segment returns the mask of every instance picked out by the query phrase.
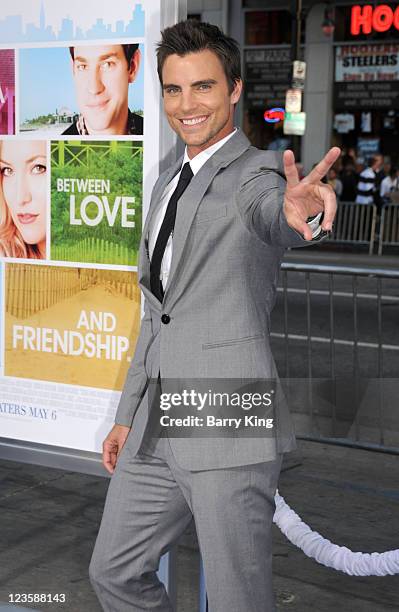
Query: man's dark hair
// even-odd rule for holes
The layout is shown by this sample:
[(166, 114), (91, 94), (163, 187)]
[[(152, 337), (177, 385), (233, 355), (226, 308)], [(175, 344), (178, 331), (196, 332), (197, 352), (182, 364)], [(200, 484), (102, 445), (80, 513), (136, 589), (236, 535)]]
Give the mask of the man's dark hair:
[(162, 77), (162, 71), (164, 63), (167, 57), (173, 54), (178, 54), (181, 58), (187, 54), (202, 51), (207, 49), (214, 52), (221, 62), (226, 76), (229, 88), (229, 93), (233, 92), (235, 82), (241, 79), (241, 64), (240, 49), (238, 43), (232, 38), (224, 34), (217, 26), (191, 19), (178, 23), (161, 31), (161, 40), (157, 45), (157, 69), (161, 85), (163, 84)]
[(369, 167), (372, 167), (382, 156), (382, 155), (378, 153), (373, 155), (369, 158)]
[[(128, 64), (128, 68), (130, 68), (131, 61), (135, 52), (136, 52), (139, 46), (138, 44), (121, 44), (122, 47)], [(70, 45), (69, 49), (72, 59), (73, 61), (74, 59), (74, 47)]]

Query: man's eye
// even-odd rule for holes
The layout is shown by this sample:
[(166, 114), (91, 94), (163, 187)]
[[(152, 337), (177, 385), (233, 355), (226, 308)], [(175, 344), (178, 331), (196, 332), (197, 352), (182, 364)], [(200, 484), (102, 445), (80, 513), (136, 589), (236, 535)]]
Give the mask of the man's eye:
[(203, 84), (199, 85), (198, 89), (203, 90), (207, 90), (211, 88), (212, 87), (208, 84)]
[(41, 164), (36, 164), (32, 169), (32, 174), (41, 174), (45, 173), (47, 169), (45, 165)]
[(102, 70), (107, 71), (111, 69), (113, 67), (114, 63), (115, 62), (107, 61), (106, 61), (101, 64), (101, 66)]
[(172, 95), (176, 94), (179, 90), (177, 88), (171, 87), (169, 88), (167, 88), (166, 91), (167, 94)]
[(77, 70), (80, 71), (84, 71), (86, 69), (86, 65), (84, 64), (77, 64), (76, 67)]
[(9, 167), (2, 167), (0, 170), (1, 177), (2, 176), (8, 177), (12, 175), (13, 173), (12, 169)]

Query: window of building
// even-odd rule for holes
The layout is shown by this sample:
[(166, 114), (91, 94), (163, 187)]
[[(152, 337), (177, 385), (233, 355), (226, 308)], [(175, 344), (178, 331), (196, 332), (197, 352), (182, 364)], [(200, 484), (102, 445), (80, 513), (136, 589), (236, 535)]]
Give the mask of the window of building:
[[(268, 45), (291, 44), (292, 38), (292, 25), (293, 18), (291, 14), (288, 10), (264, 10), (262, 11), (249, 11), (245, 12), (245, 45)], [(302, 19), (302, 29), (301, 42), (304, 42), (305, 23)]]

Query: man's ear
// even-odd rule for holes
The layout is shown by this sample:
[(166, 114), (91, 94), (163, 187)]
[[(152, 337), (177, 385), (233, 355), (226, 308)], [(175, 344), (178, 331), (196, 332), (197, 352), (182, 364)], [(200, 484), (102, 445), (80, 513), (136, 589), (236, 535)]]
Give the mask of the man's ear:
[(231, 94), (230, 95), (231, 104), (235, 104), (239, 101), (241, 94), (243, 86), (242, 80), (240, 79), (239, 79), (234, 82), (234, 88)]
[(141, 58), (141, 52), (138, 48), (134, 53), (131, 59), (129, 68), (128, 69), (129, 77), (128, 79), (129, 83), (135, 82), (134, 81), (137, 75), (139, 69)]

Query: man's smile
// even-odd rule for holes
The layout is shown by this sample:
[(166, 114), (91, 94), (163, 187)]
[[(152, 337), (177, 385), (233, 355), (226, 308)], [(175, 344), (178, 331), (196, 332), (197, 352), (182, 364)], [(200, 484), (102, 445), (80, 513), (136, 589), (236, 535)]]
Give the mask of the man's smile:
[(180, 122), (185, 126), (193, 126), (198, 125), (203, 123), (208, 119), (209, 115), (204, 115), (202, 116), (190, 118), (186, 118), (180, 119)]
[(105, 108), (109, 101), (110, 100), (105, 100), (105, 101), (93, 103), (87, 103), (86, 106), (87, 108), (96, 110), (100, 110), (104, 108)]

